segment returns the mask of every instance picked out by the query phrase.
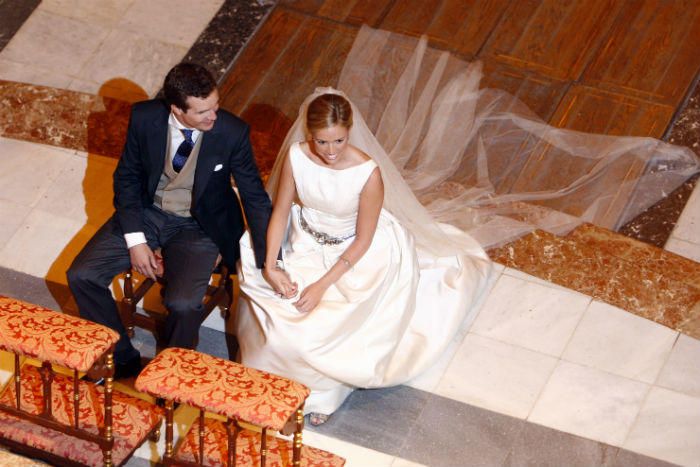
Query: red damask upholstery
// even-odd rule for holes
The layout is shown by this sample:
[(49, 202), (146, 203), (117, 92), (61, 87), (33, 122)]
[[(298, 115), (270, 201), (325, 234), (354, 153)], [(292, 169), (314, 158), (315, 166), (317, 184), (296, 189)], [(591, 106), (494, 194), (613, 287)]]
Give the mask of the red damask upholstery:
[(195, 406), (221, 415), (278, 431), (282, 429), (287, 421), (302, 404), (310, 392), (307, 387), (289, 379), (246, 367), (237, 363), (190, 350), (178, 348), (170, 348), (165, 350), (149, 363), (136, 380), (135, 386), (137, 390), (159, 397)]
[[(73, 437), (58, 431), (43, 427), (0, 411), (0, 436), (24, 445), (30, 446), (79, 463), (92, 466), (103, 466), (103, 454), (99, 446), (95, 443)], [(115, 391), (112, 396), (113, 404), (112, 410), (114, 442), (112, 457), (114, 465), (119, 465), (129, 457), (162, 420), (162, 410), (143, 400)], [(89, 432), (99, 433), (98, 427), (104, 426), (104, 388), (80, 380), (79, 387), (81, 406), (79, 421), (81, 428)], [(70, 426), (73, 422), (73, 379), (56, 373), (52, 382), (52, 412), (57, 421)], [(31, 413), (40, 414), (43, 403), (41, 377), (37, 368), (26, 364), (22, 367), (21, 392), (21, 408)], [(0, 397), (0, 403), (11, 406), (15, 403), (15, 389), (13, 384), (8, 384)]]
[(0, 295), (0, 349), (21, 355), (32, 357), (83, 372), (89, 370), (95, 362), (116, 343), (119, 338), (118, 333), (110, 329), (83, 319), (61, 313), (36, 305)]
[[(225, 466), (228, 452), (227, 435), (226, 429), (223, 423), (210, 418), (205, 418), (204, 466)], [(261, 465), (261, 434), (247, 430), (242, 430), (238, 435), (236, 445), (236, 465), (247, 466)], [(275, 467), (292, 466), (292, 442), (272, 436), (267, 436), (267, 447), (266, 466)], [(343, 458), (322, 450), (307, 446), (302, 446), (300, 467), (331, 467), (342, 466), (346, 463)], [(177, 452), (176, 461), (196, 463), (198, 459), (199, 447), (199, 421), (196, 420), (184, 440), (182, 440)]]

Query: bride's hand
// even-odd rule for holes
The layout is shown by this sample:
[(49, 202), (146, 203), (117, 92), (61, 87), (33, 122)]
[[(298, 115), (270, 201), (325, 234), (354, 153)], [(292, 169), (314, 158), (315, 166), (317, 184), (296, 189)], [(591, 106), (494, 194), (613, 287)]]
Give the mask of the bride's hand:
[(298, 288), (297, 283), (292, 282), (287, 272), (281, 269), (275, 268), (270, 269), (264, 268), (262, 272), (263, 277), (276, 293), (277, 294), (284, 298), (293, 298), (297, 293)]
[(292, 304), (301, 312), (312, 312), (320, 302), (327, 288), (318, 282), (314, 282), (308, 286), (301, 292), (299, 300)]

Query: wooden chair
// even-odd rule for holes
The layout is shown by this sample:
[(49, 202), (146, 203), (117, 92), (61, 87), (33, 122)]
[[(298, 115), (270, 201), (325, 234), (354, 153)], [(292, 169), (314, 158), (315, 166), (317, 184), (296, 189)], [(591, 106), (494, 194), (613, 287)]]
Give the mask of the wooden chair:
[[(344, 465), (344, 459), (326, 451), (302, 445), (303, 405), (310, 392), (304, 385), (285, 378), (191, 350), (170, 347), (162, 352), (146, 366), (137, 379), (135, 385), (138, 390), (166, 400), (166, 441), (163, 461), (164, 465), (231, 466), (273, 465), (278, 466), (318, 466), (331, 467)], [(174, 402), (191, 405), (200, 409), (198, 418), (175, 449), (173, 442), (173, 418)], [(292, 441), (272, 436), (267, 433), (282, 430), (291, 424), (294, 432)], [(242, 424), (256, 425), (262, 432), (244, 428)], [(216, 414), (219, 419), (204, 416), (206, 411)]]
[[(166, 314), (150, 310), (144, 310), (145, 314), (137, 312), (137, 305), (157, 282), (163, 287), (167, 285), (161, 276), (157, 281), (143, 276), (138, 282), (134, 276), (134, 272), (130, 268), (124, 275), (123, 297), (119, 306), (120, 317), (130, 338), (134, 336), (134, 326), (151, 331), (156, 336), (156, 340), (160, 343), (164, 328)], [(231, 271), (220, 261), (213, 274), (213, 278), (204, 297), (204, 313), (203, 320), (207, 318), (216, 306), (220, 306), (224, 312), (225, 319), (229, 319), (231, 304), (233, 297), (233, 282), (231, 278)]]
[[(148, 437), (157, 438), (163, 415), (162, 409), (150, 403), (113, 390), (113, 348), (119, 337), (115, 331), (91, 322), (8, 297), (0, 296), (0, 349), (14, 354), (14, 376), (0, 396), (0, 443), (10, 449), (46, 460), (55, 465), (105, 466), (122, 465)], [(87, 371), (98, 361), (106, 363), (107, 376), (103, 387), (79, 378), (80, 374)], [(28, 363), (21, 365), (20, 359), (38, 359), (40, 368)]]

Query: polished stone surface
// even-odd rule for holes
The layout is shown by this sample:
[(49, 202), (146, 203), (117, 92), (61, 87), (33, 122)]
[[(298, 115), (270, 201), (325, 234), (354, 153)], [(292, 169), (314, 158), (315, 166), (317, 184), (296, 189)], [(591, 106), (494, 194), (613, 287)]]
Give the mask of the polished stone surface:
[(190, 49), (183, 60), (199, 63), (207, 67), (214, 75), (217, 80), (221, 80), (228, 70), (238, 53), (272, 7), (272, 2), (260, 2), (253, 0), (226, 0)]
[[(662, 200), (633, 219), (620, 229), (620, 233), (657, 246), (662, 248), (668, 240), (697, 182), (697, 174)], [(670, 143), (688, 147), (700, 157), (700, 80), (696, 79), (693, 89), (689, 93), (687, 98), (680, 108), (664, 139)]]
[(636, 240), (589, 224), (584, 224), (563, 238), (541, 231), (536, 231), (509, 244), (489, 251), (492, 260), (577, 291), (695, 337), (700, 337), (700, 264), (693, 261)]
[(42, 0), (25, 0), (20, 2), (11, 0), (0, 0), (0, 52), (4, 48), (13, 36), (39, 4)]

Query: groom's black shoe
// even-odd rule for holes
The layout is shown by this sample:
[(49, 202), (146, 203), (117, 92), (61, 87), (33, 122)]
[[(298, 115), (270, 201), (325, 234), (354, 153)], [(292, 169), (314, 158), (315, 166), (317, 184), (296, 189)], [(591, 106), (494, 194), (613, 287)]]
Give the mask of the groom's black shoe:
[(115, 362), (115, 366), (114, 379), (118, 380), (130, 378), (138, 376), (142, 369), (141, 359), (140, 355), (137, 355), (124, 362)]

